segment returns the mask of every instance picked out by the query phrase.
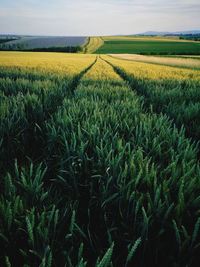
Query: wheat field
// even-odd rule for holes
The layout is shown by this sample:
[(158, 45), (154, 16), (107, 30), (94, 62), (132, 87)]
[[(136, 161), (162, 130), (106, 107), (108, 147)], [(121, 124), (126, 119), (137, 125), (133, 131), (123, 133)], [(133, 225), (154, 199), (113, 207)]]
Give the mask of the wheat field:
[(0, 163), (1, 177), (0, 210), (0, 266), (11, 267), (132, 267), (156, 266), (169, 267), (195, 267), (199, 265), (200, 242), (200, 167), (199, 163), (200, 119), (200, 70), (184, 66), (184, 68), (157, 64), (132, 61), (111, 57), (107, 55), (47, 53), (0, 52)]

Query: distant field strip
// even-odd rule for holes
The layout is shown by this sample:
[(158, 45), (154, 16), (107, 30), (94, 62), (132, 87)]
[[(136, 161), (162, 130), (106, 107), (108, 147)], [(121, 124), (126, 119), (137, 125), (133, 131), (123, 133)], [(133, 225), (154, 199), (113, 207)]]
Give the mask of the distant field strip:
[[(191, 43), (195, 42), (196, 44), (196, 41), (187, 40), (179, 39), (179, 37), (175, 36), (165, 36), (167, 37), (159, 36), (150, 36), (152, 37), (144, 36), (104, 36), (106, 37), (102, 37), (104, 41), (137, 41), (156, 41), (173, 42), (190, 42)], [(199, 41), (198, 43), (200, 43)]]
[(51, 47), (60, 47), (75, 46), (79, 46), (83, 45), (86, 40), (86, 37), (22, 37), (17, 40), (11, 41), (9, 42), (4, 45), (5, 47), (15, 45), (17, 48), (17, 45), (19, 45), (24, 49), (46, 48)]
[(173, 57), (168, 57), (148, 56), (132, 54), (111, 54), (111, 56), (115, 57), (120, 59), (131, 60), (139, 62), (153, 63), (155, 64), (172, 66), (181, 67), (192, 68), (196, 69), (200, 69), (200, 61), (197, 56), (197, 58), (187, 58), (181, 57), (183, 58)]
[(176, 41), (167, 40), (151, 39), (147, 39), (143, 38), (139, 39), (135, 38), (114, 38), (109, 39), (109, 37), (106, 41), (106, 37), (104, 43), (96, 52), (100, 54), (119, 54), (123, 53), (128, 54), (140, 54), (171, 55), (176, 54), (191, 55), (200, 55), (200, 42), (193, 42), (187, 41), (185, 42), (176, 40)]
[(184, 56), (185, 55), (179, 57), (189, 58), (192, 58), (200, 60), (200, 55), (198, 56), (199, 55), (194, 56), (196, 55), (186, 55)]
[(96, 52), (96, 50), (98, 50), (104, 43), (103, 39), (100, 37), (89, 37), (89, 41), (86, 47), (86, 53), (90, 53), (88, 54)]

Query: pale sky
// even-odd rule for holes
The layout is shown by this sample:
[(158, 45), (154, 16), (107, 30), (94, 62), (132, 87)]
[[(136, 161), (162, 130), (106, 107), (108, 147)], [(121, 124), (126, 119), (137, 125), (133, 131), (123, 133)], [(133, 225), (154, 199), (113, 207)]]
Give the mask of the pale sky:
[(43, 35), (53, 35), (76, 36), (74, 35), (82, 36), (118, 34), (133, 34), (151, 30), (158, 31), (200, 30), (200, 0), (110, 0), (22, 0), (0, 0), (0, 33), (22, 34)]

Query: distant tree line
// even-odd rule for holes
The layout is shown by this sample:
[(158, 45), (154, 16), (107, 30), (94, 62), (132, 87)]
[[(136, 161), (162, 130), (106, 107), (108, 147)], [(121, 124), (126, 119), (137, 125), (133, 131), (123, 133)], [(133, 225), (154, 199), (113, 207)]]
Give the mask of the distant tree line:
[(28, 51), (44, 52), (59, 52), (74, 53), (80, 52), (82, 51), (82, 47), (80, 46), (69, 46), (65, 47), (56, 47), (40, 48), (28, 49)]
[(11, 41), (18, 40), (15, 38), (0, 38), (0, 44), (6, 43)]
[(0, 51), (20, 51), (27, 52), (25, 51), (32, 52), (58, 52), (73, 53), (77, 53), (82, 51), (83, 50), (81, 46), (73, 46), (61, 47), (57, 47), (39, 48), (29, 48), (24, 44), (3, 44), (1, 45), (0, 46)]
[(183, 40), (187, 40), (200, 41), (200, 34), (186, 34), (188, 35), (183, 35), (179, 36), (179, 39)]
[(0, 51), (12, 51), (21, 50), (25, 50), (27, 48), (26, 45), (26, 44), (15, 43), (11, 43), (7, 44), (8, 43), (4, 43), (0, 45)]

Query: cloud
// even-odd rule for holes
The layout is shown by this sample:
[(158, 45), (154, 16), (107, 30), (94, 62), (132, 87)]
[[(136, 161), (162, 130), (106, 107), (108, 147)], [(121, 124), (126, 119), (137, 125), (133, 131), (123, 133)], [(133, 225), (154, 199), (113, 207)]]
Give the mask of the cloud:
[(20, 0), (16, 1), (10, 0), (1, 0), (0, 9), (0, 32), (8, 32), (25, 34), (60, 35), (87, 35), (126, 34), (149, 30), (174, 30), (195, 29), (200, 28), (199, 21), (200, 5), (199, 0), (170, 0), (163, 2), (163, 0), (100, 0), (55, 0)]

